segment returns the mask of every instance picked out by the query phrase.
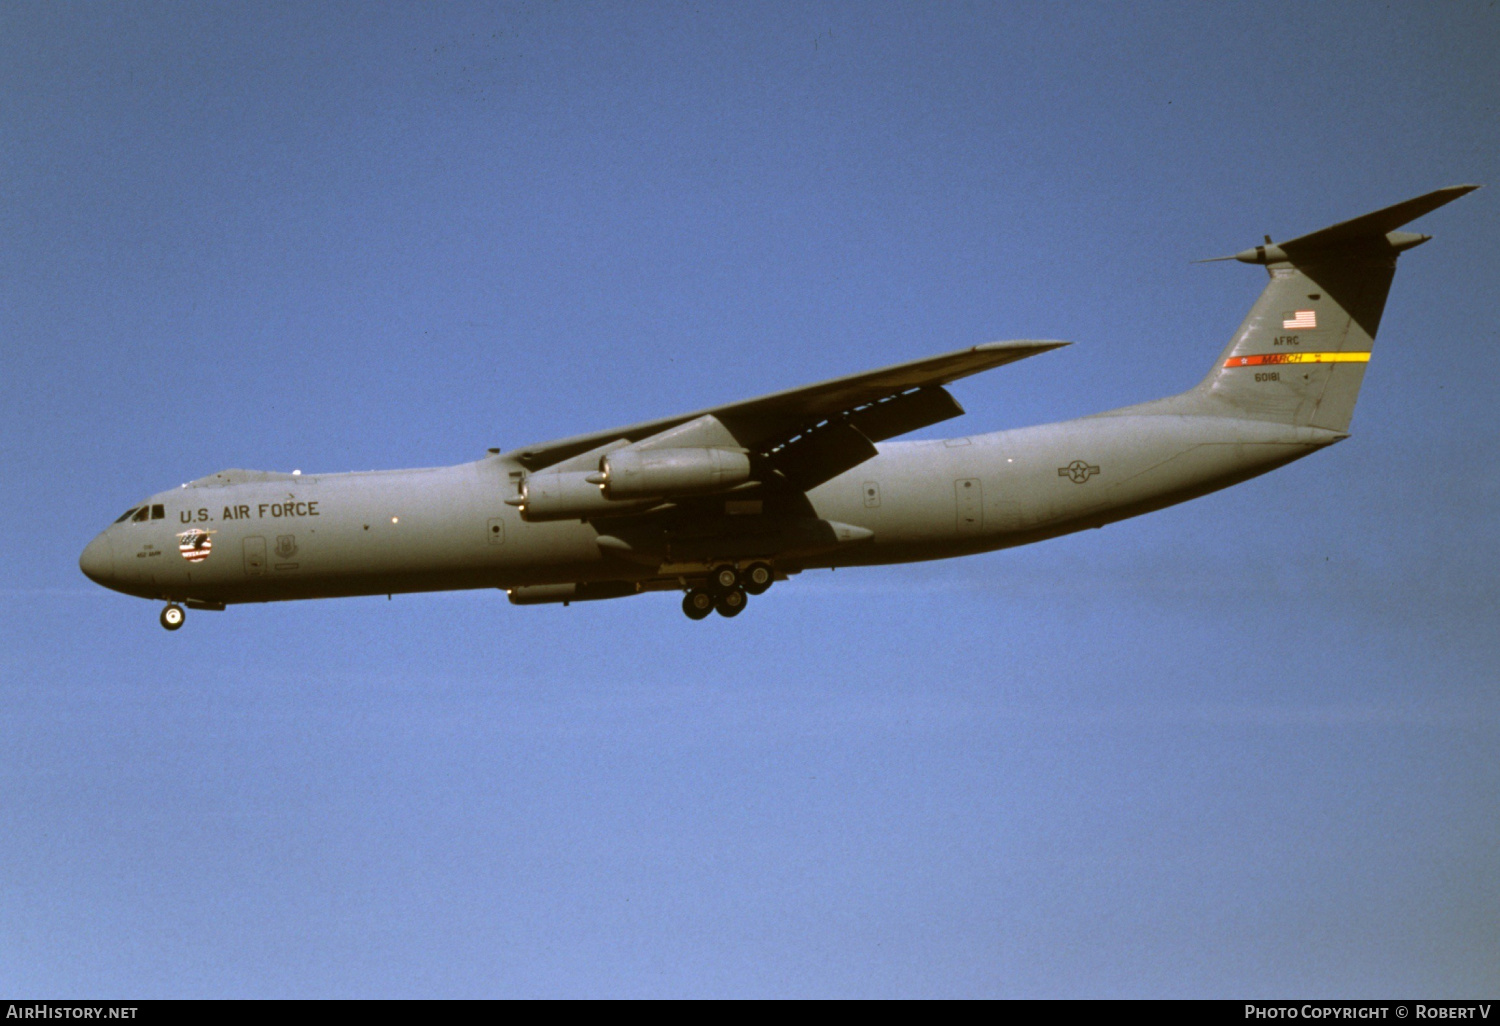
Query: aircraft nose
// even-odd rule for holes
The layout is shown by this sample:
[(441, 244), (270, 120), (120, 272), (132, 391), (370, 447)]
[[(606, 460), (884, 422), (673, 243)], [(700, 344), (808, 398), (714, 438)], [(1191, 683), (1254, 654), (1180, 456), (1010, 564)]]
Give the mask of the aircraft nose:
[(83, 551), (79, 560), (80, 569), (89, 578), (96, 583), (107, 586), (114, 573), (112, 546), (109, 539), (102, 534), (92, 540)]

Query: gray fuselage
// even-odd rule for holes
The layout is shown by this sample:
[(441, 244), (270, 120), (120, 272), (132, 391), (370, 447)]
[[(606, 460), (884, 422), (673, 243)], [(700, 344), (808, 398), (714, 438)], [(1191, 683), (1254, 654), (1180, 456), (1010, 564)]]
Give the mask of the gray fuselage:
[(454, 467), (320, 476), (229, 470), (158, 495), (129, 511), (88, 545), (79, 566), (92, 580), (124, 593), (168, 600), (161, 625), (175, 631), (188, 607), (219, 609), (230, 603), (472, 588), (504, 588), (516, 604), (613, 598), (653, 590), (682, 589), (688, 617), (734, 616), (775, 581), (808, 569), (941, 559), (1029, 543), (1160, 509), (1257, 476), (1346, 437), (1399, 257), (1431, 238), (1400, 227), (1478, 188), (1466, 185), (1443, 188), (1279, 243), (1266, 242), (1228, 258), (1265, 268), (1267, 284), (1200, 384), (1175, 396), (1062, 423), (933, 441), (886, 441), (963, 414), (945, 387), (958, 379), (1067, 345), (1046, 339), (992, 342), (679, 416), (560, 439)]
[[(251, 475), (268, 479), (237, 482), (235, 472), (153, 496), (147, 504), (163, 506), (162, 519), (115, 523), (92, 542), (82, 562), (90, 577), (116, 590), (142, 597), (228, 603), (474, 588), (500, 588), (599, 581), (684, 582), (739, 552), (732, 539), (744, 536), (779, 538), (769, 512), (725, 513), (722, 544), (699, 538), (685, 557), (666, 549), (645, 558), (624, 558), (598, 541), (612, 533), (612, 520), (528, 522), (505, 499), (513, 494), (520, 467), (499, 454), (475, 462), (433, 469), (318, 475)], [(777, 562), (779, 571), (937, 559), (1018, 545), (1122, 519), (1217, 490), (1283, 465), (1344, 436), (1340, 432), (1235, 418), (1138, 412), (1140, 406), (1061, 423), (943, 440), (885, 443), (876, 457), (810, 491), (806, 498), (817, 521), (856, 528), (854, 541), (799, 545), (753, 554)], [(208, 554), (186, 558), (197, 532), (207, 532)], [(757, 506), (732, 496), (711, 498), (732, 511)]]

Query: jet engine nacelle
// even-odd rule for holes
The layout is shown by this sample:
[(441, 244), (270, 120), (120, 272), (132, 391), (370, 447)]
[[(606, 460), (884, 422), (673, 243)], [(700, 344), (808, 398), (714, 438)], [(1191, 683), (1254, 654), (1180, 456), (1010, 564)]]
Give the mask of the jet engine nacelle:
[(544, 472), (529, 474), (521, 483), (518, 497), (506, 500), (509, 504), (518, 506), (523, 520), (535, 522), (571, 519), (585, 519), (631, 512), (653, 504), (658, 500), (654, 498), (645, 501), (627, 502), (613, 501), (605, 496), (597, 481), (597, 475), (586, 472)]
[(735, 486), (750, 479), (751, 467), (748, 454), (730, 449), (713, 447), (691, 447), (648, 450), (622, 450), (605, 455), (600, 462), (600, 473), (589, 478), (602, 486), (603, 493), (611, 500), (627, 500), (651, 497), (659, 498), (714, 491)]

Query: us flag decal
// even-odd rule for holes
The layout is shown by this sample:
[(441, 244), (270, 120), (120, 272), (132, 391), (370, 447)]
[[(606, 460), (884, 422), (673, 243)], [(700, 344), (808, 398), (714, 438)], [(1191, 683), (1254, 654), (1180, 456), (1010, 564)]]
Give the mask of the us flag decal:
[(1316, 310), (1299, 310), (1294, 312), (1283, 313), (1283, 329), (1294, 330), (1316, 329), (1317, 325)]
[(184, 558), (190, 562), (197, 563), (209, 557), (212, 547), (211, 532), (198, 528), (194, 528), (177, 534), (179, 541), (179, 550)]

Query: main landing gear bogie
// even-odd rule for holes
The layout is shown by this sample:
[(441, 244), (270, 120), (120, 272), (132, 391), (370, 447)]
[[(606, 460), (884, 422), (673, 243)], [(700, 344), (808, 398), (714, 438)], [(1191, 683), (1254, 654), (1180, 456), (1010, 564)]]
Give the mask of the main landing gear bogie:
[(180, 628), (185, 620), (185, 612), (182, 607), (174, 603), (169, 603), (162, 611), (160, 615), (160, 622), (163, 628), (169, 631), (174, 631)]
[(722, 617), (731, 618), (742, 612), (748, 601), (746, 591), (740, 587), (716, 593), (700, 588), (693, 588), (685, 594), (682, 605), (684, 613), (692, 620), (703, 620), (716, 610)]
[(716, 610), (724, 618), (732, 618), (744, 610), (749, 596), (763, 594), (775, 580), (774, 572), (769, 564), (757, 562), (743, 569), (731, 564), (722, 564), (712, 569), (705, 584), (688, 590), (683, 600), (683, 611), (691, 619), (700, 621)]

